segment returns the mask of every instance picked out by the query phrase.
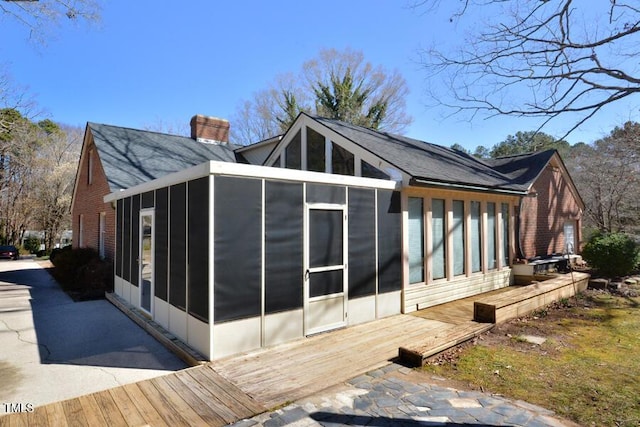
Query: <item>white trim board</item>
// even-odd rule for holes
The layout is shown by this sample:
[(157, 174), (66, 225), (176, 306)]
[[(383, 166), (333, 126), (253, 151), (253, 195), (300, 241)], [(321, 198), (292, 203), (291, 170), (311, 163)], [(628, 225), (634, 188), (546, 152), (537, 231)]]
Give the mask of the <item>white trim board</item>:
[(400, 190), (400, 184), (394, 181), (368, 178), (303, 171), (281, 168), (214, 161), (210, 161), (127, 189), (111, 193), (104, 197), (104, 202), (109, 203), (120, 199), (199, 178), (209, 175), (220, 175), (262, 179), (267, 179), (335, 185), (342, 185), (354, 187), (375, 188), (393, 190)]

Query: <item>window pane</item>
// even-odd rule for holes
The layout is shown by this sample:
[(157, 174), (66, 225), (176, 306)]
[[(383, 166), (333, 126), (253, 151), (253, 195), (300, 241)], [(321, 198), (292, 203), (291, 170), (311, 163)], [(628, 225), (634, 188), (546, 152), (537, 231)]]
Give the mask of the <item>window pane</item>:
[(408, 206), (409, 220), (408, 226), (409, 236), (409, 279), (410, 283), (418, 283), (424, 281), (424, 235), (423, 198), (418, 198), (410, 197)]
[(281, 156), (278, 156), (274, 162), (273, 165), (275, 167), (281, 167)]
[(571, 254), (575, 253), (575, 230), (573, 221), (568, 221), (570, 222), (565, 222), (563, 229), (564, 229), (564, 237), (565, 241), (564, 246), (564, 253)]
[(432, 275), (433, 279), (445, 278), (446, 253), (445, 242), (445, 217), (444, 200), (440, 199), (432, 199), (432, 238), (433, 242), (432, 253)]
[(481, 207), (480, 202), (472, 201), (470, 205), (471, 213), (470, 211), (471, 219), (471, 239), (470, 243), (471, 255), (471, 264), (472, 272), (477, 272), (481, 271), (482, 265), (482, 242), (481, 238), (482, 234)]
[(491, 203), (487, 203), (487, 244), (488, 250), (487, 254), (488, 266), (489, 269), (496, 269), (496, 208), (495, 203), (489, 202)]
[(325, 137), (311, 128), (307, 127), (307, 171), (325, 172)]
[(299, 130), (287, 147), (285, 151), (285, 167), (291, 169), (301, 169), (301, 133)]
[(501, 207), (502, 209), (502, 231), (503, 239), (502, 243), (503, 247), (503, 266), (509, 266), (509, 205), (506, 203), (502, 203)]
[(453, 222), (452, 227), (453, 249), (453, 263), (454, 275), (460, 275), (465, 273), (465, 235), (464, 212), (464, 201), (453, 200)]
[(332, 171), (334, 174), (351, 175), (351, 176), (355, 175), (354, 166), (354, 155), (340, 146), (332, 142)]
[(382, 179), (390, 180), (390, 176), (377, 168), (364, 161), (361, 161), (361, 173), (362, 177)]

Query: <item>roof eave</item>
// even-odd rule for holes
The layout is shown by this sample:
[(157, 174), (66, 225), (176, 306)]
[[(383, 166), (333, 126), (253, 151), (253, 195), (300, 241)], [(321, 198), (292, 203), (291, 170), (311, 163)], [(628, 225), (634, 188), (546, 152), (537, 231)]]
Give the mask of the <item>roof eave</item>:
[(486, 193), (506, 194), (510, 195), (521, 196), (527, 195), (528, 191), (524, 190), (511, 189), (498, 187), (488, 187), (464, 183), (439, 181), (431, 179), (418, 177), (414, 177), (410, 179), (409, 184), (413, 186), (440, 188), (467, 191)]

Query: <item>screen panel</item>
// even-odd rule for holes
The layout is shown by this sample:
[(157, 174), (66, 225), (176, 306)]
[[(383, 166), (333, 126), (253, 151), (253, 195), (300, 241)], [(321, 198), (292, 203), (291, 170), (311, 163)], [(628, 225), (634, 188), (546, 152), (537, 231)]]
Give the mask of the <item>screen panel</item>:
[(188, 198), (188, 264), (188, 313), (203, 321), (208, 323), (209, 301), (209, 194), (209, 176), (190, 181), (187, 188)]
[(341, 204), (345, 204), (346, 200), (345, 187), (319, 184), (307, 184), (307, 203), (320, 203)]
[(142, 194), (141, 207), (142, 208), (153, 208), (155, 203), (154, 191), (150, 191)]
[(155, 249), (154, 288), (155, 296), (167, 302), (168, 298), (168, 244), (169, 240), (168, 235), (168, 189), (167, 187), (156, 190), (155, 201)]
[(344, 272), (343, 268), (338, 270), (333, 270), (310, 273), (309, 278), (309, 294), (310, 298), (344, 292)]
[(311, 209), (309, 212), (309, 267), (320, 267), (338, 265), (344, 264), (343, 241), (343, 210)]
[(131, 221), (131, 278), (130, 282), (135, 286), (139, 286), (139, 265), (137, 261), (139, 257), (140, 235), (140, 212), (141, 196), (139, 195), (132, 196)]
[(261, 268), (262, 246), (262, 180), (232, 177), (214, 177), (214, 269), (215, 273), (214, 296), (214, 321), (221, 322), (257, 316), (261, 315)]
[(169, 194), (169, 225), (169, 303), (175, 307), (186, 311), (186, 218), (186, 183), (181, 183), (170, 187)]
[(115, 273), (117, 276), (122, 277), (123, 261), (123, 216), (124, 202), (122, 199), (118, 199), (116, 207), (116, 238), (115, 269)]
[(301, 308), (303, 304), (303, 217), (304, 213), (303, 194), (303, 184), (272, 181), (265, 181), (265, 313), (271, 313)]
[(131, 198), (129, 197), (124, 199), (123, 204), (123, 228), (122, 253), (123, 259), (122, 278), (128, 282), (131, 280), (131, 262), (132, 258), (131, 245)]
[(400, 290), (402, 285), (402, 273), (401, 224), (402, 217), (401, 213), (400, 192), (385, 190), (378, 190), (378, 259), (379, 283), (378, 287), (379, 293), (390, 292)]
[(376, 278), (375, 213), (376, 209), (375, 202), (375, 190), (349, 188), (348, 195), (349, 202), (348, 215), (349, 220), (348, 233), (349, 297), (360, 297), (376, 294)]

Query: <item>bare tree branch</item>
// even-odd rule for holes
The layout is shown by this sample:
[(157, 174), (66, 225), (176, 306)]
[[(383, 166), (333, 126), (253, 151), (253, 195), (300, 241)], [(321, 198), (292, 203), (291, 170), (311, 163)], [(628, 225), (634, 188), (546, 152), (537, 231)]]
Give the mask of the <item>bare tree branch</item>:
[[(640, 10), (632, 0), (605, 2), (575, 2), (571, 0), (465, 0), (453, 14), (451, 19), (458, 19), (466, 14), (485, 11), (489, 7), (495, 18), (486, 25), (477, 25), (465, 44), (454, 51), (432, 48), (422, 52), (422, 62), (431, 77), (441, 77), (447, 85), (446, 92), (432, 94), (439, 104), (452, 108), (455, 113), (470, 113), (473, 118), (478, 112), (488, 116), (499, 115), (545, 118), (544, 124), (568, 113), (578, 113), (579, 117), (570, 132), (608, 106), (640, 92), (640, 72), (635, 55), (640, 44)], [(424, 0), (414, 3), (415, 7), (443, 7), (439, 0)]]
[(97, 22), (100, 17), (100, 0), (56, 0), (20, 1), (0, 0), (0, 16), (18, 23), (29, 31), (29, 39), (37, 44), (46, 45), (47, 40), (51, 35), (51, 29), (59, 25), (64, 21), (81, 22)]

